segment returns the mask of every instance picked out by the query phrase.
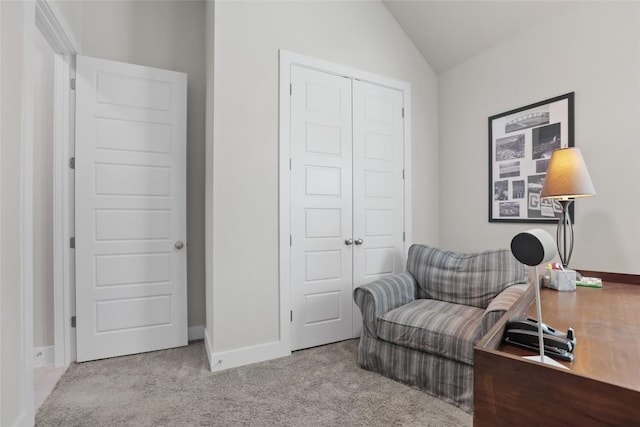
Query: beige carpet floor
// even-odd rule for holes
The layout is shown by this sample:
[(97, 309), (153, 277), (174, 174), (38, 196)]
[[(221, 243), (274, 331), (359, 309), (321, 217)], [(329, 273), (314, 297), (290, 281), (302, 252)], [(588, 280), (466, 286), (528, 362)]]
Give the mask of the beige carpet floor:
[(203, 342), (193, 342), (187, 347), (71, 365), (35, 417), (37, 426), (445, 426), (472, 426), (472, 416), (423, 392), (359, 368), (356, 363), (357, 340), (352, 340), (292, 353), (292, 356), (215, 373), (209, 372)]

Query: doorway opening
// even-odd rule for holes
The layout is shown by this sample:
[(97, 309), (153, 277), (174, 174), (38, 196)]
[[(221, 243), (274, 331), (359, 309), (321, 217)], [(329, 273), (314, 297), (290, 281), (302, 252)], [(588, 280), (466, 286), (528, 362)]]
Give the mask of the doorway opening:
[(32, 155), (31, 170), (24, 171), (33, 177), (30, 191), (25, 191), (25, 196), (32, 195), (24, 204), (33, 214), (33, 231), (31, 236), (24, 236), (32, 239), (33, 255), (31, 262), (33, 272), (31, 300), (24, 302), (32, 307), (24, 312), (32, 313), (33, 340), (32, 344), (33, 354), (27, 353), (24, 357), (34, 357), (29, 369), (34, 369), (34, 409), (41, 404), (71, 361), (75, 359), (75, 337), (70, 324), (63, 319), (69, 319), (74, 311), (73, 278), (73, 259), (68, 237), (73, 234), (73, 179), (68, 170), (67, 160), (73, 149), (73, 97), (71, 92), (70, 81), (74, 71), (74, 56), (78, 50), (78, 45), (66, 26), (59, 10), (51, 2), (36, 2), (32, 58), (31, 63), (33, 88), (33, 137), (31, 150), (25, 150)]
[(35, 409), (39, 408), (65, 370), (65, 366), (56, 366), (54, 340), (53, 225), (53, 136), (54, 120), (53, 107), (54, 65), (55, 53), (40, 31), (36, 29), (34, 33), (34, 133), (34, 152), (33, 204), (34, 209), (33, 226), (34, 269), (33, 274), (33, 326)]

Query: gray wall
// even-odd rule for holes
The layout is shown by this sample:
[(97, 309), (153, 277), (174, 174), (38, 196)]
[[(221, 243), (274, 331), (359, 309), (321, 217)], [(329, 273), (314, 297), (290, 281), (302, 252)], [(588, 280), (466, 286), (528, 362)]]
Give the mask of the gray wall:
[[(189, 168), (189, 325), (204, 323), (204, 203), (205, 55), (208, 81), (215, 81), (215, 100), (209, 87), (207, 122), (210, 166), (207, 180), (210, 209), (207, 218), (211, 250), (207, 257), (207, 322), (216, 352), (269, 342), (277, 335), (277, 233), (277, 48), (282, 48), (411, 82), (413, 99), (413, 203), (414, 239), (462, 251), (507, 246), (513, 234), (529, 227), (523, 224), (491, 224), (487, 222), (487, 116), (570, 91), (576, 91), (576, 145), (581, 147), (599, 195), (577, 202), (575, 267), (640, 274), (640, 230), (636, 223), (640, 209), (638, 158), (640, 154), (640, 45), (639, 5), (635, 3), (586, 3), (577, 11), (552, 18), (437, 77), (383, 7), (378, 2), (217, 3), (215, 13), (211, 4), (207, 5), (208, 23), (205, 37), (205, 6), (199, 2), (60, 2), (60, 6), (84, 48), (84, 54), (187, 72), (189, 76), (188, 164)], [(26, 358), (20, 341), (31, 336), (24, 328), (20, 225), (20, 149), (23, 127), (21, 123), (25, 24), (32, 18), (24, 13), (34, 6), (19, 2), (0, 2), (2, 67), (1, 71), (0, 182), (0, 425), (12, 425), (26, 404), (21, 391), (28, 386), (21, 366)], [(215, 43), (215, 66), (211, 47)]]
[(278, 241), (278, 50), (283, 49), (364, 70), (411, 83), (412, 94), (413, 220), (413, 240), (438, 244), (438, 212), (434, 203), (438, 198), (438, 169), (436, 76), (385, 7), (380, 2), (287, 2), (271, 1), (267, 2), (215, 2), (215, 50), (214, 81), (213, 118), (213, 143), (212, 210), (206, 215), (212, 217), (213, 243), (206, 262), (213, 273), (207, 280), (207, 305), (212, 305), (212, 316), (207, 318), (207, 329), (213, 352), (227, 351), (278, 341), (279, 326)]
[[(640, 194), (636, 188), (640, 178), (639, 116), (640, 112), (640, 47), (639, 4), (635, 2), (584, 2), (575, 11), (552, 17), (439, 76), (440, 183), (440, 243), (446, 248), (469, 251), (497, 247), (507, 247), (515, 233), (531, 228), (531, 224), (488, 223), (488, 159), (487, 120), (490, 116), (575, 90), (575, 145), (581, 148), (597, 192), (597, 197), (576, 200), (575, 248), (571, 265), (576, 268), (625, 273), (640, 274)], [(542, 227), (554, 234), (555, 225)]]
[(77, 42), (80, 42), (79, 38), (82, 33), (82, 10), (83, 8), (82, 1), (64, 0), (52, 0), (63, 15), (69, 30), (72, 32), (75, 37)]
[(21, 273), (23, 244), (21, 226), (28, 228), (31, 224), (25, 224), (22, 210), (21, 185), (22, 148), (29, 130), (23, 116), (26, 106), (22, 93), (28, 93), (32, 83), (25, 79), (27, 57), (31, 52), (24, 47), (32, 43), (33, 4), (26, 2), (0, 2), (0, 53), (2, 57), (0, 64), (0, 269), (0, 426), (26, 425), (32, 422), (30, 411), (27, 387), (32, 387), (28, 370), (30, 354), (25, 354), (25, 341), (34, 340), (31, 331), (26, 329), (26, 316), (32, 313), (24, 308), (23, 300), (29, 296)]

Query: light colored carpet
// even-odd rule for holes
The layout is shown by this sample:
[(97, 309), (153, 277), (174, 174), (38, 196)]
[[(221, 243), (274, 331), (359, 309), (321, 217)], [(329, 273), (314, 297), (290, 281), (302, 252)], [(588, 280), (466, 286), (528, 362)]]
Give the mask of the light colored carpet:
[(209, 372), (203, 342), (193, 342), (187, 347), (72, 365), (63, 376), (52, 393), (39, 410), (36, 417), (36, 426), (238, 426), (472, 426), (472, 417), (463, 411), (422, 392), (356, 366), (357, 339), (292, 353), (292, 356), (215, 373)]

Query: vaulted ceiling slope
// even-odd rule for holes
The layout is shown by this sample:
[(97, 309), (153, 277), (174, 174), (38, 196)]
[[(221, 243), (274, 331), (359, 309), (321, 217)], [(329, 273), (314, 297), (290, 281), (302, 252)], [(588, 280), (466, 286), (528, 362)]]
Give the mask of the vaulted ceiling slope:
[(550, 16), (566, 12), (579, 5), (580, 1), (459, 1), (455, 0), (441, 1), (423, 0), (419, 1), (391, 0), (383, 0), (383, 3), (437, 74), (441, 73), (467, 60), (513, 36), (527, 27), (535, 24)]

